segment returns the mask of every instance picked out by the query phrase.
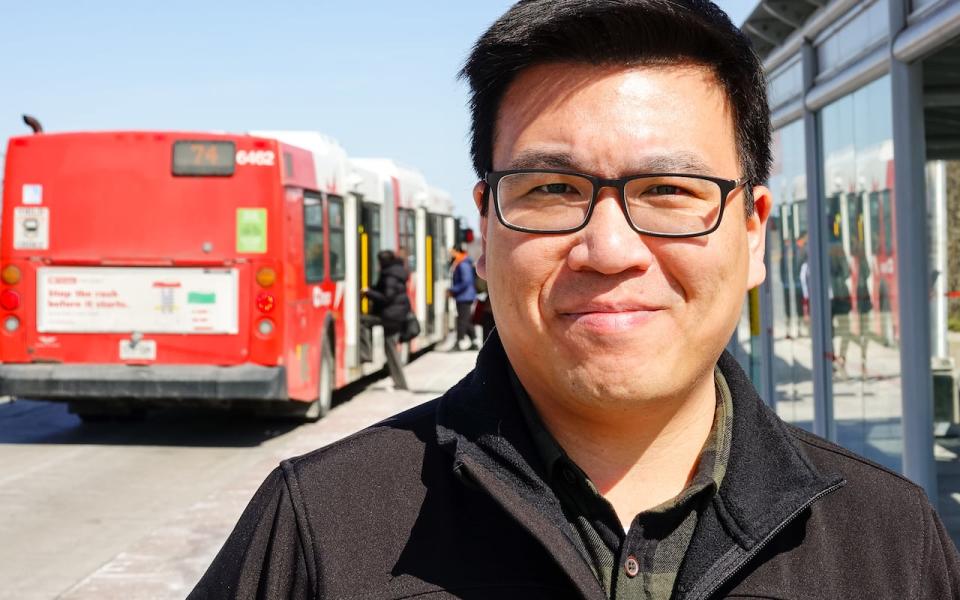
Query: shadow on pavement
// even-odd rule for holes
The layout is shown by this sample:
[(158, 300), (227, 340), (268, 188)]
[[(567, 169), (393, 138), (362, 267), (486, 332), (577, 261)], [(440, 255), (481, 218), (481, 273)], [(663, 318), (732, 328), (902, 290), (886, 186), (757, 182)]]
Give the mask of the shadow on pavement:
[(176, 407), (152, 411), (145, 418), (135, 421), (111, 421), (90, 424), (82, 422), (77, 416), (69, 413), (66, 404), (44, 401), (18, 400), (0, 406), (0, 444), (77, 444), (204, 447), (252, 447), (289, 432), (298, 427), (296, 423), (275, 421), (218, 410), (193, 409)]
[[(254, 447), (295, 430), (301, 423), (274, 419), (220, 408), (174, 407), (152, 409), (143, 418), (93, 423), (85, 422), (69, 412), (66, 403), (19, 399), (5, 404), (0, 403), (0, 444), (52, 444), (211, 447)], [(387, 376), (384, 369), (353, 382), (333, 393), (333, 405), (338, 406), (360, 394), (376, 381)], [(433, 346), (428, 346), (410, 356), (410, 363), (428, 353)], [(440, 395), (447, 390), (425, 390), (413, 389), (412, 393)]]

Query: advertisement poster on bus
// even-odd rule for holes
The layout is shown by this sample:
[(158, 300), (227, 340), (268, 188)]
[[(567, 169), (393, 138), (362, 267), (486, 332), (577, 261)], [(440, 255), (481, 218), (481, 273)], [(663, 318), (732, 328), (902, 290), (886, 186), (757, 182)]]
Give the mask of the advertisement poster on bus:
[(238, 275), (236, 269), (88, 267), (45, 267), (38, 270), (38, 289), (37, 332), (42, 333), (117, 333), (234, 334), (238, 333)]

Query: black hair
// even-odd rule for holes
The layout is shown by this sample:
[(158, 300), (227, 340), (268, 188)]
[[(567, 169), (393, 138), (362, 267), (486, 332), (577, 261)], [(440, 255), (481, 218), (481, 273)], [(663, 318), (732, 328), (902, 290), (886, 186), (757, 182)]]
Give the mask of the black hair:
[[(460, 73), (471, 87), (471, 151), (474, 168), (481, 179), (491, 169), (495, 129), (500, 103), (509, 86), (521, 71), (535, 65), (554, 62), (582, 62), (596, 65), (663, 66), (694, 64), (710, 68), (724, 90), (733, 114), (736, 141), (741, 167), (749, 181), (745, 188), (745, 203), (748, 216), (754, 211), (751, 186), (766, 182), (771, 166), (771, 131), (763, 66), (748, 38), (731, 23), (726, 13), (708, 0), (520, 0), (495, 22), (476, 42)], [(481, 207), (481, 213), (486, 215), (488, 191)]]
[(377, 253), (377, 257), (378, 261), (381, 266), (387, 266), (393, 264), (397, 259), (396, 255), (393, 251), (389, 250), (382, 250)]

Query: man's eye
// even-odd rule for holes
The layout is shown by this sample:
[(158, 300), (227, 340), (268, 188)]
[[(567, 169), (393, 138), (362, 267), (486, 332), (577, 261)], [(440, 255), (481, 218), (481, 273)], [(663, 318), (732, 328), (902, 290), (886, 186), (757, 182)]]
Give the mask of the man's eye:
[(533, 190), (536, 192), (551, 194), (556, 194), (577, 193), (577, 190), (568, 184), (562, 183), (553, 183), (539, 186)]
[(651, 187), (647, 190), (647, 194), (656, 195), (683, 195), (687, 192), (680, 187), (672, 185), (660, 185)]

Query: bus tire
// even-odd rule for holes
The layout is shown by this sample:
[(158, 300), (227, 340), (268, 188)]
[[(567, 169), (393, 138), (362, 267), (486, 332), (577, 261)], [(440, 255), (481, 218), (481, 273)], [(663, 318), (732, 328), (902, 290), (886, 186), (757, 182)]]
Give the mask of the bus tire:
[(334, 355), (329, 343), (323, 343), (321, 351), (321, 360), (318, 381), (318, 398), (307, 406), (307, 410), (304, 414), (304, 419), (313, 422), (327, 415), (332, 407), (332, 399), (333, 383), (335, 375), (334, 360)]
[(273, 406), (269, 413), (270, 417), (286, 421), (303, 422), (315, 422), (328, 414), (332, 407), (332, 395), (334, 371), (334, 356), (329, 344), (324, 343), (321, 347), (321, 354), (320, 369), (318, 375), (318, 398), (311, 402), (292, 400)]

